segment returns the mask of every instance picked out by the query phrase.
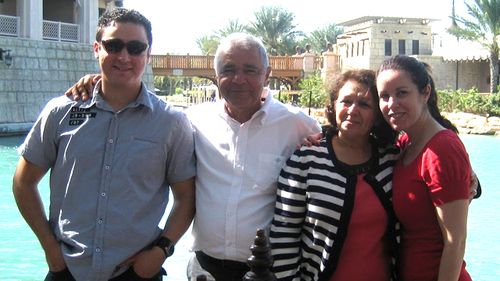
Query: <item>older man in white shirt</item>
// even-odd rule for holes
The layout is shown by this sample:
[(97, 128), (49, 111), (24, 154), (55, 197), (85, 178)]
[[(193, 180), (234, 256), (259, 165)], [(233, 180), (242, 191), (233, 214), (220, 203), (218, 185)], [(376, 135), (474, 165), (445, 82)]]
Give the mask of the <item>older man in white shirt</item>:
[(186, 112), (193, 125), (195, 132), (195, 151), (197, 159), (196, 198), (196, 212), (193, 230), (195, 240), (193, 245), (199, 264), (218, 280), (240, 280), (249, 269), (245, 262), (251, 254), (248, 246), (252, 244), (257, 228), (268, 229), (274, 213), (277, 179), (280, 171), (285, 162), (305, 137), (320, 132), (319, 123), (298, 109), (287, 106), (274, 99), (264, 87), (267, 83), (271, 71), (266, 51), (260, 40), (248, 34), (237, 33), (229, 36), (222, 41), (215, 55), (215, 67), (219, 91), (223, 99), (217, 103), (207, 103), (192, 107)]

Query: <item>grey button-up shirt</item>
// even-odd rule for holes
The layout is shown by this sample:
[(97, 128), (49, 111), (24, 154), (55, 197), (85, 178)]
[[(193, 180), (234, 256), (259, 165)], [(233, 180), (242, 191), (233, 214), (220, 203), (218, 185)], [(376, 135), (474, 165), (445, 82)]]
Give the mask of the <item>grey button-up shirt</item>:
[(121, 111), (115, 113), (95, 90), (92, 100), (75, 102), (65, 97), (56, 98), (48, 103), (20, 149), (21, 154), (29, 161), (41, 167), (50, 168), (50, 208), (49, 221), (57, 238), (61, 241), (66, 262), (76, 280), (106, 280), (124, 271), (116, 266), (149, 244), (161, 233), (158, 225), (168, 202), (168, 184), (189, 179), (195, 175), (193, 132), (189, 122), (183, 113), (175, 109), (149, 92), (143, 83), (139, 97)]

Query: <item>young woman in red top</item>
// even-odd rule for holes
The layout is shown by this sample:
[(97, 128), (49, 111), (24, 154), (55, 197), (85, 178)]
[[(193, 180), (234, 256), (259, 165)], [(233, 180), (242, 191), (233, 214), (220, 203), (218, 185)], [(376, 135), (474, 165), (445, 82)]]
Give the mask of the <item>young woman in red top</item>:
[(437, 105), (437, 95), (433, 80), (426, 65), (414, 58), (406, 56), (395, 56), (382, 63), (377, 74), (377, 84), (380, 108), (387, 122), (396, 130), (402, 132), (399, 143), (403, 151), (394, 171), (393, 186), (393, 201), (395, 212), (401, 224), (402, 236), (400, 258), (400, 272), (402, 280), (409, 281), (415, 280), (422, 281), (464, 281), (472, 279), (465, 269), (464, 258), (469, 200), (469, 188), (471, 173), (470, 163), (465, 148), (456, 133), (456, 128), (440, 114)]

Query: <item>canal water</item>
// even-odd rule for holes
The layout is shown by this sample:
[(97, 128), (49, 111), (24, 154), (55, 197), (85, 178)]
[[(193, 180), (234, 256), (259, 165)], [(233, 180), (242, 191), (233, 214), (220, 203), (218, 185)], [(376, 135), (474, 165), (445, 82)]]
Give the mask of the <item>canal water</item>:
[[(472, 202), (469, 215), (466, 255), (467, 268), (474, 280), (485, 281), (500, 281), (500, 224), (498, 220), (497, 201), (500, 197), (500, 185), (496, 175), (500, 170), (500, 137), (462, 135), (461, 137), (467, 148), (474, 168), (480, 179), (483, 189), (483, 194), (481, 198)], [(47, 268), (42, 251), (37, 240), (19, 213), (11, 193), (12, 177), (18, 157), (16, 150), (25, 137), (0, 137), (0, 281), (29, 281), (42, 280), (47, 272)], [(178, 243), (175, 253), (164, 265), (169, 274), (166, 280), (177, 281), (186, 280), (186, 265), (191, 254), (189, 248), (193, 240), (190, 231)], [(48, 206), (48, 183), (46, 176), (39, 187), (46, 207)]]

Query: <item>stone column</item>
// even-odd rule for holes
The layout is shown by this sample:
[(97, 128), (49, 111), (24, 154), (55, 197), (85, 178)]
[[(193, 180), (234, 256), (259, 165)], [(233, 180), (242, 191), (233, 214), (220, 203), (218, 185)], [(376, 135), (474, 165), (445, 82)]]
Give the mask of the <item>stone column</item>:
[(80, 27), (80, 42), (85, 43), (92, 44), (95, 40), (96, 27), (97, 25), (99, 15), (98, 14), (98, 0), (80, 0), (75, 2), (77, 18), (76, 22)]
[(333, 52), (324, 52), (323, 55), (323, 66), (321, 70), (321, 75), (324, 80), (329, 80), (334, 74), (339, 73), (341, 68), (339, 55)]
[(18, 0), (17, 13), (19, 15), (21, 22), (21, 27), (20, 37), (29, 38), (35, 40), (42, 40), (43, 32), (42, 34), (43, 22), (43, 0)]
[(304, 53), (303, 56), (303, 69), (304, 73), (307, 77), (308, 74), (314, 73), (315, 69), (314, 70), (314, 65), (315, 55), (311, 53)]

